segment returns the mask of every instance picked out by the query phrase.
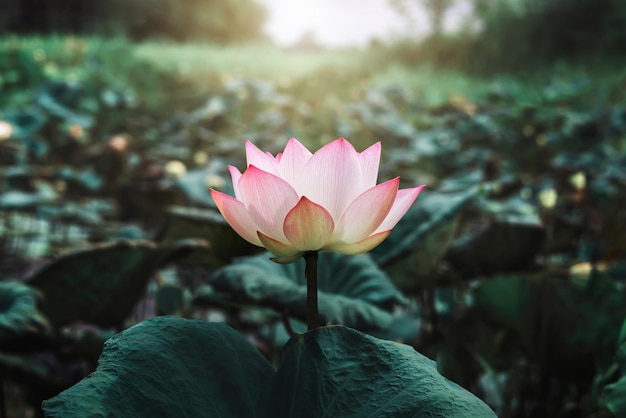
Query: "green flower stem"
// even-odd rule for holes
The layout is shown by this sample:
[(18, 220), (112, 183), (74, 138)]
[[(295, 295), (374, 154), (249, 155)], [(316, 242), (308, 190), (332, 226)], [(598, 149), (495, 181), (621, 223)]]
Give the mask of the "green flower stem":
[(318, 251), (312, 251), (304, 253), (305, 265), (305, 276), (307, 283), (307, 326), (309, 331), (319, 328), (319, 319), (317, 291), (317, 271)]

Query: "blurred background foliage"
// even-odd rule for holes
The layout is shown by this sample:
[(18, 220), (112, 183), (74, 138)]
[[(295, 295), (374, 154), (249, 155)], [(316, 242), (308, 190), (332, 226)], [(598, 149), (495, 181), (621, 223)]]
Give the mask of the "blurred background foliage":
[[(395, 42), (387, 46), (394, 58), (413, 64), (429, 61), (436, 65), (486, 74), (491, 74), (504, 71), (522, 72), (526, 69), (549, 65), (562, 60), (582, 62), (586, 60), (619, 61), (624, 59), (623, 46), (626, 42), (626, 5), (619, 0), (391, 0), (389, 4), (404, 17), (409, 25), (415, 25), (415, 11), (428, 15), (431, 33), (421, 42)], [(183, 2), (172, 0), (113, 0), (106, 2), (86, 2), (78, 0), (1, 0), (0, 5), (0, 33), (31, 34), (58, 34), (124, 36), (134, 41), (152, 39), (180, 41), (200, 41), (218, 43), (244, 42), (264, 40), (263, 25), (267, 17), (265, 8), (253, 0), (236, 0), (213, 1), (187, 0)], [(445, 15), (461, 3), (472, 11), (454, 32), (444, 28)]]
[[(413, 63), (426, 60), (445, 67), (459, 69), (485, 75), (503, 72), (521, 73), (552, 65), (557, 62), (582, 62), (591, 60), (594, 64), (623, 63), (623, 46), (626, 42), (626, 4), (618, 0), (470, 0), (471, 16), (459, 31), (444, 33), (441, 27), (444, 16), (459, 0), (418, 0), (429, 13), (432, 31), (430, 36), (422, 42), (420, 46), (408, 45), (396, 50), (397, 58), (408, 57)], [(416, 0), (391, 0), (394, 7), (410, 21), (412, 16), (410, 4)], [(413, 54), (404, 54), (409, 50), (413, 50)]]
[[(275, 154), (292, 135), (314, 149), (342, 135), (361, 150), (378, 139), (384, 144), (380, 181), (400, 175), (404, 186), (429, 185), (388, 240), (369, 254), (351, 258), (324, 253), (320, 297), (324, 322), (344, 324), (382, 338), (405, 342), (436, 361), (442, 374), (482, 397), (502, 417), (618, 417), (626, 415), (625, 325), (626, 242), (624, 238), (626, 182), (626, 75), (623, 48), (626, 43), (626, 2), (615, 0), (397, 0), (387, 2), (414, 29), (421, 12), (428, 20), (428, 34), (376, 39), (360, 47), (325, 48), (310, 32), (289, 48), (274, 45), (262, 28), (269, 13), (254, 0), (112, 0), (105, 2), (46, 0), (0, 0), (0, 345), (0, 375), (8, 416), (32, 416), (41, 403), (92, 372), (107, 337), (151, 316), (168, 314), (227, 323), (242, 333), (275, 365), (291, 330), (302, 331), (304, 289), (299, 265), (280, 267), (236, 236), (216, 211), (207, 189), (213, 187), (232, 194), (227, 164), (244, 168), (244, 138)], [(445, 22), (462, 5), (468, 14), (454, 29)]]

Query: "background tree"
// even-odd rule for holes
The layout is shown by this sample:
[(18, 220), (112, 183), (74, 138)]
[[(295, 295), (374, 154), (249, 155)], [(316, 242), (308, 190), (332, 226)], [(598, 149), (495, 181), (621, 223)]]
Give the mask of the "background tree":
[(419, 5), (427, 14), (429, 19), (431, 30), (431, 34), (434, 36), (440, 36), (443, 32), (444, 21), (446, 12), (453, 6), (456, 0), (390, 0), (391, 6), (407, 19), (411, 25), (415, 25), (414, 10), (412, 3), (419, 3)]
[(181, 41), (193, 40), (224, 43), (250, 40), (263, 37), (262, 27), (266, 18), (266, 10), (254, 0), (110, 0), (106, 2), (89, 2), (82, 0), (0, 0), (0, 32), (26, 33), (119, 34), (138, 40), (149, 38), (160, 38)]

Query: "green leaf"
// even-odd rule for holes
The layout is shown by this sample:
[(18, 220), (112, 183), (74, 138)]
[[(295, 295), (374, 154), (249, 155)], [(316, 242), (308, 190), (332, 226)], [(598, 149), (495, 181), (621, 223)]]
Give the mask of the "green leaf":
[(462, 237), (453, 244), (446, 256), (454, 268), (465, 277), (473, 277), (513, 271), (528, 268), (533, 262), (536, 255), (540, 252), (544, 242), (545, 231), (541, 225), (535, 225), (522, 222), (510, 221), (495, 221), (481, 227), (478, 231), (473, 234)]
[(558, 374), (591, 377), (595, 372), (594, 363), (606, 364), (614, 352), (623, 319), (626, 315), (626, 294), (617, 288), (611, 279), (593, 272), (587, 283), (581, 286), (570, 280), (548, 276), (540, 278), (509, 276), (502, 276), (486, 281), (476, 292), (475, 306), (485, 320), (513, 333), (530, 358), (548, 364), (551, 370)]
[(184, 289), (175, 285), (163, 285), (158, 288), (156, 295), (156, 311), (158, 315), (179, 315), (184, 311), (185, 307)]
[(37, 306), (38, 297), (35, 290), (25, 284), (17, 282), (0, 282), (0, 347), (4, 350), (12, 350), (20, 345), (20, 340), (26, 340), (32, 337), (44, 334), (50, 333), (50, 325), (44, 316), (38, 311)]
[(141, 219), (146, 223), (154, 225), (161, 225), (170, 206), (183, 204), (185, 199), (181, 191), (175, 187), (171, 181), (166, 179), (155, 181), (140, 181), (130, 182), (120, 185), (117, 194), (117, 201), (119, 209), (119, 216), (123, 219)]
[(410, 346), (377, 339), (347, 328), (338, 326), (318, 329), (308, 333), (295, 335), (285, 347), (281, 364), (273, 382), (267, 417), (291, 417), (381, 417), (495, 417), (494, 413), (480, 400), (472, 394), (439, 374), (433, 361), (418, 353)]
[(621, 417), (626, 416), (626, 376), (623, 376), (620, 380), (614, 383), (607, 385), (605, 389), (605, 404), (608, 409), (612, 412), (615, 417)]
[(526, 277), (510, 276), (498, 276), (485, 281), (475, 293), (475, 305), (481, 316), (486, 322), (505, 327), (513, 333), (522, 343), (527, 352), (533, 351), (536, 343), (536, 330), (533, 325), (539, 312), (534, 301), (537, 291), (536, 283)]
[(84, 127), (90, 127), (94, 124), (94, 119), (91, 115), (81, 114), (69, 108), (77, 104), (82, 92), (80, 85), (62, 81), (51, 81), (43, 86), (36, 95), (35, 102), (42, 108), (51, 114), (68, 122), (80, 125)]
[(433, 193), (426, 191), (421, 194), (414, 205), (395, 227), (389, 238), (371, 252), (372, 258), (388, 272), (394, 283), (404, 290), (413, 290), (420, 287), (444, 256), (454, 237), (460, 217), (461, 210), (479, 192), (476, 186), (460, 192), (450, 193)]
[[(177, 180), (177, 185), (183, 192), (190, 203), (204, 207), (216, 209), (215, 203), (209, 192), (210, 187), (215, 188), (217, 187), (209, 184), (212, 177), (221, 178), (214, 169), (205, 169), (203, 170), (196, 170), (190, 171)], [(217, 189), (222, 192), (230, 195), (234, 195), (234, 190), (231, 182), (226, 180)]]
[[(391, 310), (394, 305), (407, 302), (404, 297), (366, 254), (351, 256), (333, 253), (320, 253), (318, 268), (319, 304), (321, 319), (326, 323), (339, 323), (359, 329), (384, 329), (392, 322), (392, 315), (385, 310)], [(244, 258), (215, 272), (210, 281), (212, 296), (225, 301), (271, 307), (282, 313), (287, 309), (290, 316), (305, 320), (306, 286), (303, 260), (287, 265), (278, 264), (269, 260), (270, 254), (264, 253), (257, 256)], [(196, 293), (196, 303), (200, 302), (206, 289)]]
[[(617, 353), (614, 364), (604, 374), (604, 376), (600, 373), (596, 379), (596, 382), (600, 381), (603, 388), (601, 402), (608, 410), (612, 412), (615, 417), (619, 417), (626, 416), (626, 318), (622, 325), (618, 341)], [(616, 370), (620, 371), (618, 381), (607, 384), (603, 378), (612, 378)]]
[(0, 209), (5, 210), (33, 210), (44, 204), (49, 204), (55, 201), (57, 197), (57, 195), (55, 191), (45, 183), (38, 183), (36, 192), (25, 192), (16, 190), (7, 192), (0, 194)]
[[(626, 320), (624, 320), (618, 339), (618, 348), (624, 346), (626, 349)], [(624, 352), (626, 358), (626, 351), (625, 353)]]
[(377, 339), (344, 327), (326, 327), (293, 337), (286, 346), (279, 369), (276, 373), (266, 359), (242, 336), (226, 325), (171, 317), (157, 317), (132, 327), (108, 340), (95, 373), (43, 404), (44, 415), (49, 418), (98, 417), (213, 416), (238, 418), (261, 417), (387, 417), (410, 416), (447, 417), (495, 417), (493, 413), (482, 401), (438, 373), (434, 363), (409, 346)]
[(33, 138), (46, 122), (46, 116), (38, 110), (32, 109), (32, 110), (10, 113), (3, 116), (3, 119), (11, 124), (14, 130), (12, 136), (14, 138), (27, 141)]
[(185, 242), (175, 246), (159, 246), (146, 241), (128, 241), (98, 246), (91, 249), (66, 255), (45, 266), (30, 277), (30, 284), (43, 292), (44, 296), (43, 312), (55, 326), (59, 327), (78, 320), (92, 323), (103, 327), (120, 326), (143, 294), (148, 281), (160, 266), (203, 246), (199, 243)]
[(200, 252), (191, 256), (186, 260), (184, 264), (217, 268), (223, 266), (231, 262), (234, 257), (249, 255), (259, 251), (259, 248), (247, 242), (236, 233), (217, 211), (213, 210), (181, 207), (172, 207), (168, 212), (166, 222), (156, 239), (165, 244), (171, 244), (181, 239), (192, 238), (197, 238), (205, 240), (210, 243), (210, 251)]
[(107, 341), (96, 371), (87, 378), (43, 404), (45, 417), (81, 418), (87, 416), (96, 417), (234, 417), (257, 417), (264, 408), (268, 398), (269, 382), (274, 372), (268, 361), (242, 336), (226, 325), (171, 317), (158, 317), (138, 324), (126, 330)]

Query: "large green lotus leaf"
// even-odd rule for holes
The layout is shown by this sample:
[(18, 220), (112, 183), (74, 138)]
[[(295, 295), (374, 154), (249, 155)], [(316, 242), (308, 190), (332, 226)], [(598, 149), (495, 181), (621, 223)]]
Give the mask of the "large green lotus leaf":
[(275, 373), (269, 362), (242, 336), (226, 325), (169, 317), (158, 317), (141, 323), (113, 337), (107, 342), (95, 373), (43, 404), (44, 415), (49, 418), (96, 417), (168, 417), (187, 416), (247, 418), (252, 417), (395, 417), (399, 416), (432, 417), (494, 417), (493, 412), (475, 396), (441, 376), (435, 368), (435, 363), (408, 346), (378, 339), (341, 326), (323, 328), (294, 336), (286, 346), (279, 369)]
[(109, 339), (106, 343), (96, 371), (87, 378), (43, 404), (45, 417), (110, 417), (258, 417), (265, 408), (265, 403), (268, 399), (269, 383), (274, 372), (270, 364), (244, 337), (226, 325), (171, 317), (158, 317), (138, 324)]
[(495, 417), (494, 413), (480, 400), (472, 394), (439, 374), (433, 361), (415, 351), (411, 346), (378, 339), (344, 327), (337, 326), (318, 329), (308, 333), (294, 336), (284, 349), (281, 363), (273, 382), (271, 396), (275, 401), (269, 403), (268, 417), (318, 418), (326, 417)]
[(14, 350), (21, 346), (26, 342), (41, 335), (49, 334), (50, 326), (46, 318), (41, 314), (37, 308), (37, 302), (38, 298), (35, 290), (25, 284), (18, 282), (10, 282), (0, 282), (0, 350)]
[[(320, 253), (318, 266), (319, 304), (321, 319), (324, 323), (339, 323), (359, 329), (384, 329), (392, 322), (392, 315), (388, 312), (394, 305), (405, 303), (405, 298), (393, 285), (387, 277), (366, 254), (351, 256), (334, 253)], [(277, 264), (269, 260), (270, 254), (264, 253), (257, 256), (239, 259), (234, 263), (215, 272), (210, 281), (211, 288), (222, 298), (230, 302), (271, 307), (282, 313), (286, 309), (292, 317), (306, 319), (306, 286), (303, 260), (287, 265)], [(203, 291), (196, 293), (196, 302), (201, 301)]]
[(460, 192), (450, 193), (433, 193), (426, 190), (418, 198), (414, 205), (395, 227), (388, 239), (371, 251), (371, 255), (378, 264), (384, 267), (394, 282), (403, 290), (413, 290), (422, 286), (424, 280), (428, 279), (431, 272), (444, 256), (454, 237), (460, 217), (461, 209), (472, 200), (478, 191), (478, 187), (471, 187)]
[(259, 251), (259, 248), (247, 242), (236, 233), (217, 211), (213, 210), (181, 207), (172, 207), (168, 212), (166, 222), (158, 235), (157, 240), (166, 244), (171, 244), (181, 239), (194, 238), (205, 239), (210, 245), (210, 251), (200, 252), (189, 257), (184, 263), (188, 265), (202, 266), (216, 268), (223, 266), (231, 262), (234, 257), (249, 255)]
[(186, 255), (198, 248), (203, 248), (202, 243), (193, 241), (182, 242), (177, 245), (160, 246), (147, 241), (124, 241), (116, 243), (103, 245), (61, 257), (40, 269), (31, 276), (29, 284), (42, 291), (44, 297), (43, 312), (55, 326), (62, 326), (78, 320), (92, 323), (103, 327), (120, 326), (142, 295), (149, 280), (157, 269), (165, 263)]

